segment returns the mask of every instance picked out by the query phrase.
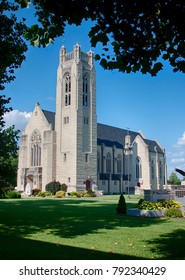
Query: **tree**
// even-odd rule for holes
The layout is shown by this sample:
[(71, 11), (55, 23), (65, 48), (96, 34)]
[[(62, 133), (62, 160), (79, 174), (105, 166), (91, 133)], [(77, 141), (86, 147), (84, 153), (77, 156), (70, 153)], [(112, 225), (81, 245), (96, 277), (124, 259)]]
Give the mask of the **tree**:
[(7, 108), (6, 105), (9, 104), (10, 100), (10, 98), (6, 99), (5, 95), (0, 95), (0, 144), (1, 142), (1, 133), (5, 123), (4, 120), (3, 115), (4, 117), (4, 114), (12, 110), (12, 108), (11, 107)]
[(1, 183), (2, 181), (14, 186), (16, 185), (17, 173), (18, 155), (17, 150), (18, 152), (18, 146), (17, 142), (19, 137), (18, 135), (20, 131), (19, 130), (15, 130), (14, 126), (11, 126), (10, 128), (4, 129), (0, 132), (0, 144), (1, 142), (0, 149), (0, 179)]
[[(23, 37), (27, 29), (25, 25), (23, 21), (24, 20), (18, 21), (15, 14), (19, 7), (19, 6), (6, 0), (1, 0), (0, 5), (0, 24), (1, 28), (0, 37), (0, 91), (5, 90), (5, 84), (9, 83), (15, 79), (14, 70), (20, 67), (25, 57), (24, 53), (27, 51), (27, 46), (25, 41)], [(3, 115), (13, 109), (11, 107), (7, 108), (6, 106), (10, 103), (10, 98), (6, 98), (3, 94), (0, 93), (0, 143), (3, 143), (3, 138), (4, 132), (2, 132), (4, 125)]]
[(180, 185), (181, 183), (181, 181), (177, 176), (175, 172), (172, 172), (169, 178), (168, 182), (173, 185)]
[(23, 8), (27, 7), (30, 1), (34, 5), (39, 24), (35, 24), (31, 26), (26, 34), (26, 38), (30, 40), (33, 45), (41, 46), (45, 46), (59, 36), (63, 35), (67, 24), (73, 24), (80, 25), (82, 21), (90, 19), (94, 24), (89, 33), (90, 40), (93, 47), (100, 43), (102, 44), (102, 54), (97, 54), (95, 57), (105, 69), (116, 69), (127, 73), (140, 71), (144, 74), (149, 72), (153, 77), (162, 69), (164, 60), (168, 61), (172, 67), (174, 72), (180, 71), (185, 73), (185, 5), (184, 1), (178, 0), (156, 0), (148, 1), (126, 0), (122, 1), (108, 0), (110, 1), (100, 0), (93, 1), (71, 0), (44, 0), (16, 0)]
[(19, 7), (19, 6), (6, 0), (1, 0), (0, 5), (0, 24), (1, 28), (0, 37), (0, 62), (1, 60), (0, 67), (0, 90), (3, 90), (5, 88), (5, 84), (10, 82), (15, 79), (14, 72), (18, 67), (20, 67), (25, 57), (24, 53), (27, 51), (27, 46), (25, 41), (23, 37), (27, 29), (25, 25), (23, 21), (24, 20), (18, 21), (15, 14)]
[(119, 198), (119, 201), (117, 206), (116, 209), (117, 214), (126, 214), (126, 210), (127, 210), (125, 199), (122, 193)]

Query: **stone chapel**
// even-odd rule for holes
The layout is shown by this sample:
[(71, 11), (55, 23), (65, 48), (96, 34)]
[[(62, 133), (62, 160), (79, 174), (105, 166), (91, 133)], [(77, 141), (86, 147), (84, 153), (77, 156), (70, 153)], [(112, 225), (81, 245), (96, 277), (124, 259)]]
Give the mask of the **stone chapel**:
[(157, 141), (146, 139), (142, 132), (136, 132), (97, 123), (96, 110), (96, 75), (94, 63), (93, 52), (83, 53), (80, 46), (76, 44), (72, 52), (67, 53), (64, 45), (60, 50), (59, 64), (57, 74), (56, 107), (56, 113), (44, 110), (40, 107), (39, 103), (36, 104), (30, 119), (22, 134), (20, 141), (17, 190), (24, 192), (27, 184), (34, 188), (38, 188), (44, 191), (46, 184), (52, 181), (56, 181), (67, 184), (68, 191), (85, 190), (89, 188), (95, 188), (101, 190), (105, 193), (134, 193), (136, 188), (145, 189), (161, 189), (166, 182), (166, 162), (165, 151)]

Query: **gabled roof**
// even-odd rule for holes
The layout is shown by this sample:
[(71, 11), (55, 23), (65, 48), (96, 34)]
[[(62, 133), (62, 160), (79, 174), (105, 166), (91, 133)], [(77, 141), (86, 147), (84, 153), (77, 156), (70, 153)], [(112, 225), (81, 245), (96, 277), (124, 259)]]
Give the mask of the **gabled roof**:
[(44, 110), (41, 111), (44, 113), (44, 114), (49, 124), (50, 123), (52, 126), (53, 131), (55, 128), (55, 113), (50, 111)]
[[(103, 144), (106, 146), (110, 147), (115, 146), (118, 148), (124, 148), (125, 142), (125, 137), (128, 133), (128, 130), (110, 126), (108, 125), (98, 123), (97, 126), (97, 144), (99, 145)], [(156, 146), (159, 153), (164, 153), (159, 144), (155, 141), (147, 139), (144, 138), (143, 135), (138, 132), (130, 131), (129, 129), (129, 134), (131, 137), (131, 143), (132, 143), (137, 135), (141, 135), (140, 136), (149, 148), (149, 149), (151, 152), (155, 152), (155, 148)]]
[[(99, 145), (103, 144), (108, 147), (112, 147), (115, 146), (115, 147), (123, 149), (125, 144), (125, 137), (128, 133), (128, 130), (115, 127), (99, 123), (97, 123), (97, 144)], [(149, 148), (149, 151), (154, 152), (155, 152), (155, 148), (156, 146), (159, 153), (164, 153), (163, 149), (161, 147), (157, 142), (157, 141), (147, 139), (143, 137), (142, 133), (138, 132), (130, 131), (129, 129), (129, 134), (131, 137), (131, 143), (133, 142), (137, 135), (141, 135), (140, 136)], [(55, 127), (55, 113), (50, 111), (44, 110), (42, 110), (48, 122), (48, 123), (52, 124), (52, 128), (54, 131)]]

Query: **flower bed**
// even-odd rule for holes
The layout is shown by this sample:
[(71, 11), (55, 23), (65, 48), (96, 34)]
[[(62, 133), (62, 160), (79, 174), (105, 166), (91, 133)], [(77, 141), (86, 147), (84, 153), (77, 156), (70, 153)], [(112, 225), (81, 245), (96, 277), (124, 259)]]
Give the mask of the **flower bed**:
[[(137, 208), (127, 210), (127, 215), (135, 216), (152, 217), (160, 217), (167, 216), (178, 217), (183, 216), (183, 212), (182, 205), (177, 201), (172, 200), (168, 200), (156, 202), (146, 201), (142, 199), (138, 202)], [(167, 209), (171, 211), (171, 213), (167, 213)]]

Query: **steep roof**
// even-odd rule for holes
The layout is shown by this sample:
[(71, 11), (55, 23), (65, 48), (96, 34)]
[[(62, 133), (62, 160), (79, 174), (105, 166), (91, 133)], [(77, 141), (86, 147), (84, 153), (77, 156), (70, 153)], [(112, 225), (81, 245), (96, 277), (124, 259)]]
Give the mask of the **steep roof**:
[[(128, 133), (128, 130), (115, 127), (99, 123), (97, 123), (97, 144), (99, 145), (104, 144), (109, 147), (115, 146), (118, 148), (123, 148), (125, 143), (125, 137)], [(155, 151), (156, 146), (159, 153), (164, 153), (163, 149), (161, 147), (157, 142), (158, 141), (151, 140), (144, 138), (142, 134), (138, 132), (130, 131), (129, 129), (129, 134), (131, 137), (131, 143), (132, 143), (137, 135), (141, 135), (140, 136), (148, 146), (150, 151), (153, 152)], [(55, 113), (50, 111), (44, 110), (42, 110), (48, 122), (48, 123), (52, 124), (52, 129), (55, 129)]]
[[(110, 147), (115, 146), (118, 148), (123, 148), (125, 144), (125, 137), (128, 133), (128, 130), (110, 126), (108, 125), (98, 123), (97, 126), (97, 141), (98, 145), (105, 144), (105, 146), (109, 146)], [(137, 135), (141, 135), (140, 136), (149, 148), (150, 151), (153, 152), (155, 151), (155, 147), (157, 147), (158, 152), (161, 153), (165, 153), (157, 142), (153, 140), (145, 139), (141, 133), (132, 131), (129, 130), (129, 134), (131, 137), (131, 143), (132, 143)]]
[(52, 124), (52, 128), (54, 131), (55, 127), (55, 113), (50, 111), (44, 110), (42, 110), (48, 122), (48, 123)]

